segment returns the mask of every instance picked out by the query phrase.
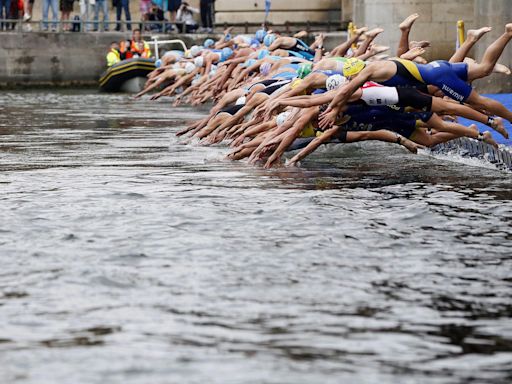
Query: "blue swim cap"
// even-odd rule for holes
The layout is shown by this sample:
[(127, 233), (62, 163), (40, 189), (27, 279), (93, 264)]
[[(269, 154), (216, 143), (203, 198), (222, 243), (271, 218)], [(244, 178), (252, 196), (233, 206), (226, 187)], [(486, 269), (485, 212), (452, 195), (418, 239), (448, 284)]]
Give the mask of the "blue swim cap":
[(208, 48), (214, 45), (215, 43), (213, 39), (210, 38), (205, 40), (203, 46), (204, 44), (204, 48)]
[(260, 46), (260, 42), (257, 39), (253, 38), (250, 41), (250, 47), (252, 48), (256, 48)]
[(268, 50), (264, 49), (263, 49), (258, 52), (258, 60), (260, 60), (264, 58), (269, 55), (270, 52)]
[(226, 34), (224, 40), (225, 42), (226, 40), (226, 42), (231, 40), (232, 37), (231, 34)]
[(157, 68), (161, 67), (162, 63), (162, 61), (163, 60), (160, 59), (156, 60), (155, 65), (156, 69)]
[(222, 49), (221, 58), (222, 61), (224, 61), (231, 57), (233, 54), (233, 50), (231, 49), (232, 48), (226, 47)]
[(263, 41), (265, 45), (265, 46), (269, 47), (276, 39), (276, 35), (274, 34), (268, 34), (270, 35), (266, 35)]
[(246, 68), (251, 66), (254, 65), (257, 60), (255, 59), (248, 59), (243, 65), (243, 67), (247, 67)]
[(256, 31), (255, 35), (256, 41), (257, 39), (260, 43), (263, 42), (264, 39), (267, 33), (266, 30), (262, 29), (261, 29), (257, 31)]

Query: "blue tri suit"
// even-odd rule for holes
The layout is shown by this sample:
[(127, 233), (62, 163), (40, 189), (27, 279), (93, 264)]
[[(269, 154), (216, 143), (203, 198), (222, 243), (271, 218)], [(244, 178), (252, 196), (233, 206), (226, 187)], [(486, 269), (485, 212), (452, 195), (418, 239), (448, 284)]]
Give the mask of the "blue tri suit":
[(382, 85), (399, 87), (408, 86), (416, 87), (424, 89), (425, 85), (432, 85), (436, 86), (447, 96), (459, 102), (466, 102), (472, 91), (472, 87), (467, 83), (468, 79), (468, 65), (465, 63), (450, 63), (446, 61), (436, 61), (426, 64), (418, 64), (408, 60), (397, 59), (393, 60), (397, 67), (397, 73), (389, 80), (380, 82)]

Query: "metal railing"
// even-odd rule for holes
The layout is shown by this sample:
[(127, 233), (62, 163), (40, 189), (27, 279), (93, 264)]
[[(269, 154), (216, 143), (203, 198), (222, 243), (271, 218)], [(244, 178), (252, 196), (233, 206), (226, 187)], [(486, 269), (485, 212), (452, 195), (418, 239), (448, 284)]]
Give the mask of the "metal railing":
[(324, 31), (328, 32), (341, 30), (346, 31), (348, 27), (348, 22), (335, 22), (330, 20), (323, 22), (313, 22), (309, 21), (301, 22), (292, 22), (286, 21), (280, 24), (267, 22), (267, 23), (248, 22), (240, 23), (216, 23), (215, 27), (222, 27), (225, 29), (229, 27), (234, 27), (239, 30), (243, 30), (243, 33), (247, 34), (257, 29), (264, 27), (267, 29), (272, 29), (289, 34), (303, 30), (309, 33), (316, 31)]
[[(62, 27), (68, 25), (72, 26), (70, 32), (101, 32), (105, 31), (104, 25), (108, 25), (110, 31), (114, 30), (127, 31), (130, 29), (138, 28), (145, 32), (172, 33), (186, 33), (187, 25), (183, 22), (173, 22), (165, 20), (161, 21), (129, 21), (123, 20), (117, 21), (87, 20), (36, 20), (24, 21), (21, 19), (0, 19), (1, 24), (6, 24), (12, 27), (11, 31), (26, 32), (35, 32), (44, 31), (63, 32), (67, 31)], [(302, 30), (304, 30), (309, 33), (316, 31), (325, 31), (329, 32), (347, 29), (349, 23), (328, 21), (324, 22), (285, 22), (281, 24), (266, 23), (265, 27), (289, 34)], [(215, 26), (219, 31), (228, 27), (234, 27), (236, 32), (248, 34), (262, 27), (263, 23), (251, 22), (243, 23), (216, 23)], [(109, 27), (113, 25), (113, 29)]]
[[(64, 27), (71, 26), (70, 32), (106, 32), (105, 25), (107, 25), (109, 31), (127, 31), (137, 28), (144, 32), (173, 33), (185, 33), (186, 29), (185, 23), (179, 22), (171, 22), (166, 20), (162, 21), (129, 21), (123, 20), (119, 21), (85, 20), (77, 20), (73, 19), (67, 20), (35, 20), (25, 21), (21, 19), (0, 19), (0, 24), (7, 26), (7, 32), (11, 31), (18, 32), (39, 32), (43, 31), (58, 32), (69, 32)], [(0, 29), (0, 36), (2, 32)]]

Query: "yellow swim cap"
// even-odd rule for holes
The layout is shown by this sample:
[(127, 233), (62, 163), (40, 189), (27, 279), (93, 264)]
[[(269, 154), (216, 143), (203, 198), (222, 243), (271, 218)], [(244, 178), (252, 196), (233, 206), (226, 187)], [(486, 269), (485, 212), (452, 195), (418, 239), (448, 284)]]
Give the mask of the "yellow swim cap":
[(355, 58), (350, 58), (344, 63), (343, 68), (343, 75), (346, 77), (351, 77), (356, 75), (360, 72), (365, 68), (366, 64), (365, 62), (359, 59)]

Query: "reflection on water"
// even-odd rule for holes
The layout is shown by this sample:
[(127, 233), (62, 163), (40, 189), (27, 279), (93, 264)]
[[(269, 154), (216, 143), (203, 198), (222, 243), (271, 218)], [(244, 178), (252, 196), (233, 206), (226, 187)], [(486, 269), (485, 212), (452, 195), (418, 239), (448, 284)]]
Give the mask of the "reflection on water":
[(172, 383), (341, 383), (456, 383), (481, 382), (508, 383), (512, 378), (512, 256), (512, 182), (509, 174), (408, 154), (392, 145), (370, 144), (328, 148), (305, 161), (301, 168), (265, 170), (223, 160), (224, 148), (180, 145), (173, 134), (185, 122), (205, 112), (186, 108), (171, 109), (168, 102), (131, 101), (127, 96), (98, 95), (91, 92), (13, 92), (0, 94), (0, 207), (3, 213), (0, 234), (0, 383)]

